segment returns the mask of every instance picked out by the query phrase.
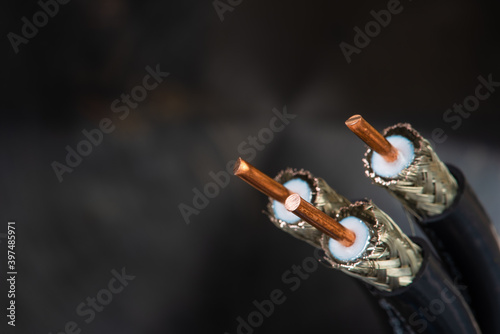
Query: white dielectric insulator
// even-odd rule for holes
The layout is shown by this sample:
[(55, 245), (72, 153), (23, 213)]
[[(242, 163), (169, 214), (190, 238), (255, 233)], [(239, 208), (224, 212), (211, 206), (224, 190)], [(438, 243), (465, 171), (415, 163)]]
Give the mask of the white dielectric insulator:
[(334, 239), (330, 239), (328, 244), (330, 252), (336, 259), (340, 261), (347, 262), (355, 260), (364, 254), (368, 245), (370, 237), (370, 233), (369, 229), (363, 221), (358, 218), (354, 217), (347, 217), (339, 221), (343, 226), (355, 233), (356, 237), (354, 242), (351, 246), (347, 247), (343, 245)]
[(400, 135), (392, 135), (385, 138), (398, 150), (398, 157), (395, 161), (391, 162), (387, 162), (380, 154), (373, 152), (371, 159), (371, 166), (374, 172), (379, 176), (389, 178), (397, 177), (400, 172), (402, 171), (412, 163), (415, 156), (414, 147), (413, 143), (408, 139)]
[[(311, 202), (312, 196), (312, 190), (309, 184), (304, 180), (300, 178), (295, 178), (284, 183), (283, 185), (288, 189), (293, 192), (299, 194), (305, 201)], [(273, 211), (276, 218), (281, 220), (289, 224), (295, 224), (301, 220), (298, 216), (287, 210), (283, 204), (275, 200), (273, 202)]]

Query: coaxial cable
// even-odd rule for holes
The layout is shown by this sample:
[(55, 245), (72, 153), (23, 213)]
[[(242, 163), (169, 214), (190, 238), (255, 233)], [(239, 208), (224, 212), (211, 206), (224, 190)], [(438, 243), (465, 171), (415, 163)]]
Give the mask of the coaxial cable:
[[(390, 312), (393, 322), (397, 316), (398, 330), (403, 327), (406, 333), (414, 333), (418, 332), (435, 333), (451, 332), (456, 333), (476, 333), (480, 332), (468, 306), (443, 269), (422, 240), (418, 244), (409, 239), (391, 219), (370, 201), (359, 202), (340, 209), (336, 217), (331, 217), (295, 193), (290, 193), (284, 201), (285, 208), (318, 230), (321, 235), (321, 244), (327, 261), (331, 267), (339, 270), (365, 283), (372, 293)], [(258, 189), (267, 194), (283, 194), (283, 189), (269, 191), (269, 187), (283, 187), (272, 182), (254, 167), (240, 159), (234, 173)], [(438, 317), (428, 318), (425, 312), (431, 304), (439, 300), (444, 290), (447, 292), (447, 306)], [(421, 245), (426, 249), (424, 254)]]
[[(466, 287), (462, 292), (471, 306), (483, 331), (487, 333), (500, 333), (500, 257), (500, 241), (488, 216), (460, 170), (452, 166), (446, 166), (431, 147), (430, 143), (408, 124), (397, 124), (386, 129), (380, 135), (373, 127), (361, 125), (367, 123), (360, 115), (354, 115), (345, 124), (369, 146), (363, 160), (366, 175), (370, 177), (374, 183), (387, 189), (415, 218), (437, 250), (449, 273), (458, 284)], [(380, 143), (369, 138), (383, 136), (398, 152), (397, 159), (389, 163), (382, 155), (384, 151), (379, 149)]]
[[(272, 198), (282, 203), (291, 198), (295, 198), (297, 202), (297, 211), (295, 213), (299, 218), (303, 219), (320, 231), (326, 234), (345, 245), (352, 245), (355, 239), (355, 235), (335, 220), (300, 197), (300, 195), (293, 193), (281, 184), (272, 179), (256, 168), (239, 157), (234, 168), (234, 174), (236, 175), (260, 191)], [(285, 197), (283, 196), (289, 194)]]

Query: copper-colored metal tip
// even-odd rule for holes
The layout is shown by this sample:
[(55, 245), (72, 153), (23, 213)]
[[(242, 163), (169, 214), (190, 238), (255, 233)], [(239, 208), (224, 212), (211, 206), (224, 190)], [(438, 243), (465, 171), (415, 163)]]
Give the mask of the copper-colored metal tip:
[(387, 162), (392, 162), (396, 160), (398, 155), (398, 151), (392, 144), (388, 142), (386, 138), (369, 124), (361, 115), (353, 115), (345, 122), (346, 126), (362, 140), (372, 149), (376, 152), (380, 154)]
[(244, 173), (245, 167), (249, 166), (248, 165), (247, 163), (243, 163), (242, 165), (242, 161), (244, 162), (241, 158), (240, 156), (233, 167), (233, 171), (234, 175), (239, 175), (243, 173)]
[(290, 211), (322, 232), (341, 243), (343, 245), (347, 247), (351, 246), (354, 242), (356, 237), (354, 232), (346, 228), (333, 218), (329, 216), (302, 198), (297, 194), (292, 194), (285, 200), (285, 208)]
[(284, 203), (287, 197), (292, 193), (288, 189), (259, 170), (241, 158), (238, 159), (234, 167), (234, 174), (242, 179), (252, 186), (266, 195), (282, 203)]
[(363, 119), (361, 115), (354, 115), (349, 118), (349, 119), (345, 121), (345, 124), (348, 126), (352, 126), (359, 122), (362, 118)]

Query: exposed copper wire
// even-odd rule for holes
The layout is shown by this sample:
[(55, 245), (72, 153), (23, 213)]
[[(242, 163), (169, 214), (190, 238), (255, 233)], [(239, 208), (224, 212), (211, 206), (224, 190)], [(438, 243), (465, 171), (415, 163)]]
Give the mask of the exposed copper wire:
[(343, 245), (347, 247), (351, 246), (354, 242), (356, 237), (354, 232), (346, 228), (333, 218), (329, 216), (302, 198), (297, 194), (292, 194), (285, 200), (285, 208), (312, 225), (322, 232), (341, 243)]
[(252, 186), (266, 195), (282, 203), (284, 203), (287, 198), (292, 192), (288, 190), (288, 189), (259, 170), (241, 158), (238, 159), (234, 167), (234, 174)]
[(353, 115), (345, 122), (346, 126), (362, 140), (373, 150), (379, 154), (388, 162), (392, 162), (396, 160), (398, 155), (397, 149), (390, 143), (387, 140), (382, 134), (375, 129), (360, 115)]

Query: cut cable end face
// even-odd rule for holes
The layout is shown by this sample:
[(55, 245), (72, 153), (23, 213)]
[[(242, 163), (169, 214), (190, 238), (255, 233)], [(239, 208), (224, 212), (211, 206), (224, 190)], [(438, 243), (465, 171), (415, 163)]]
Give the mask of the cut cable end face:
[(356, 237), (355, 242), (351, 246), (347, 247), (337, 241), (333, 239), (330, 239), (328, 244), (330, 252), (334, 257), (340, 261), (346, 262), (353, 261), (359, 258), (364, 254), (369, 243), (370, 237), (370, 231), (368, 227), (365, 222), (360, 219), (356, 217), (349, 216), (345, 218), (340, 221), (341, 224), (355, 233)]
[(352, 116), (347, 120), (346, 119), (345, 123), (348, 127), (356, 125), (360, 120), (361, 122), (362, 116), (357, 114)]
[(249, 167), (247, 163), (240, 157), (239, 157), (236, 162), (233, 168), (233, 174), (237, 176), (238, 176), (244, 173), (249, 170)]
[(296, 210), (299, 206), (301, 201), (301, 199), (300, 195), (294, 193), (289, 196), (288, 197), (285, 202), (285, 207), (288, 211), (292, 212)]

